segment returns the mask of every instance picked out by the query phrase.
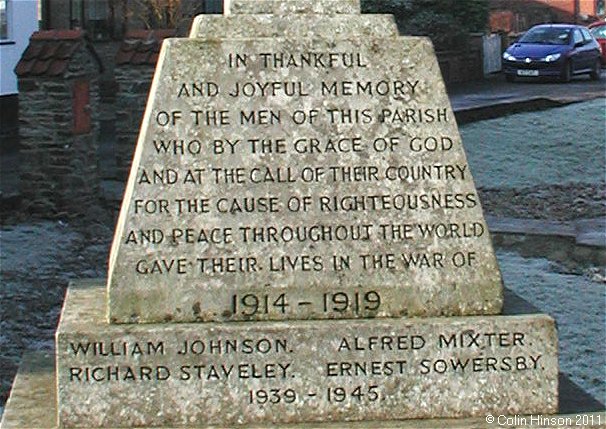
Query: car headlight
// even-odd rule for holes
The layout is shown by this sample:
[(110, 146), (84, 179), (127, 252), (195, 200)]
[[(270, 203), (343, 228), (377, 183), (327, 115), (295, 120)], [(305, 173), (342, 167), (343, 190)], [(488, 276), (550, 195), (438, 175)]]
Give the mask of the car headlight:
[(504, 52), (503, 55), (503, 59), (507, 61), (516, 61), (516, 58), (512, 55), (507, 52)]
[(555, 54), (553, 54), (547, 55), (544, 59), (545, 62), (553, 62), (558, 60), (561, 56), (561, 54), (559, 53)]

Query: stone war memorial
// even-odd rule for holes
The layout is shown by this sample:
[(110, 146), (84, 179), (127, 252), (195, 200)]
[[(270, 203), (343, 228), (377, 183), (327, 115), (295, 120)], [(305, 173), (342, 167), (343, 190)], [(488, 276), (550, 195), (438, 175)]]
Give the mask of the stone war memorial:
[(431, 43), (425, 38), (400, 36), (391, 15), (361, 15), (358, 0), (232, 0), (223, 16), (197, 16), (188, 38), (165, 40), (157, 66), (110, 255), (108, 280), (75, 282), (69, 287), (56, 337), (56, 356), (32, 356), (23, 363), (4, 415), (3, 428), (41, 427), (87, 428), (308, 427), (487, 427), (486, 415), (550, 415), (558, 413), (557, 335), (554, 320), (543, 314), (503, 314), (503, 283), (479, 200)]

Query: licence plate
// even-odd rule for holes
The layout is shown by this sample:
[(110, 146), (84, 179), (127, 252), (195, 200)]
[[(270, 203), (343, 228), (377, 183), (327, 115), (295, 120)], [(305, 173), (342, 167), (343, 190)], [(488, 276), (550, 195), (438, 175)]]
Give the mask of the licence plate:
[(537, 70), (517, 70), (517, 75), (520, 76), (539, 76), (539, 71)]

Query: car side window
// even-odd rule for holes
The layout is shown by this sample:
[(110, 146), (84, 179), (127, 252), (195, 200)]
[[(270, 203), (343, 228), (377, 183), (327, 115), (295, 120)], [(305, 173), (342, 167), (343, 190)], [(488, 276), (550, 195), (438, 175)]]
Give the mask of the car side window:
[(576, 44), (584, 41), (583, 37), (581, 33), (578, 29), (575, 29), (573, 35), (573, 42), (576, 46)]
[(591, 41), (593, 38), (588, 30), (584, 28), (582, 28), (581, 31), (583, 36), (586, 42), (587, 41)]

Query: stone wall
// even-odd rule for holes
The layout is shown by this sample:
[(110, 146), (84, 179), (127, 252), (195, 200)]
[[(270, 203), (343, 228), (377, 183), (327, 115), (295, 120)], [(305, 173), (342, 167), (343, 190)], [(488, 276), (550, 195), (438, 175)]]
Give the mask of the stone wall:
[(115, 101), (116, 124), (115, 129), (115, 151), (118, 180), (126, 180), (129, 172), (146, 103), (154, 72), (154, 66), (126, 64), (115, 68), (115, 75), (118, 91)]
[(481, 48), (459, 51), (440, 51), (436, 53), (444, 81), (448, 84), (473, 81), (478, 80), (483, 78), (483, 61)]
[(129, 32), (116, 53), (114, 71), (116, 92), (115, 103), (115, 133), (116, 179), (123, 182), (127, 179), (140, 127), (160, 50), (164, 39), (175, 36), (175, 30), (141, 30)]
[(18, 139), (18, 118), (19, 104), (18, 95), (14, 94), (8, 95), (0, 96), (0, 112), (2, 112), (0, 116), (0, 153), (14, 149)]
[[(81, 217), (87, 214), (90, 208), (98, 204), (99, 186), (99, 177), (97, 165), (97, 143), (99, 100), (97, 75), (98, 68), (87, 49), (81, 48), (71, 58), (65, 72), (59, 76), (37, 75), (21, 76), (19, 80), (20, 100), (21, 168), (21, 180), (22, 210), (29, 213), (46, 217)], [(87, 81), (89, 86), (89, 103), (85, 109), (90, 111), (91, 117), (89, 131), (74, 133), (74, 88), (77, 82)]]

